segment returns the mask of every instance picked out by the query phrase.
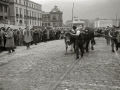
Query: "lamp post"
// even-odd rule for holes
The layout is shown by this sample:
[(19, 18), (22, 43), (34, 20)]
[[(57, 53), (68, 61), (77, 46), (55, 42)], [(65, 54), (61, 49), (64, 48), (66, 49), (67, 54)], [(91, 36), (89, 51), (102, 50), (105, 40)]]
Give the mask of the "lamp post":
[(117, 26), (117, 12), (116, 14), (116, 28)]
[(26, 0), (26, 28), (28, 31), (28, 24), (27, 26), (28, 22), (27, 18), (28, 14), (28, 9), (27, 11), (28, 5), (28, 0)]
[(73, 2), (72, 13), (72, 18), (71, 29), (73, 25), (73, 14), (74, 8), (74, 4)]

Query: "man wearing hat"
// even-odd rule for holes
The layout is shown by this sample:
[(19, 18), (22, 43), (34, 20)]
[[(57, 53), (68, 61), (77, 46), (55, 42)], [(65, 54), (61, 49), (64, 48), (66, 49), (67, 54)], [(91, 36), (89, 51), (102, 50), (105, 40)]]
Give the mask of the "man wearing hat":
[(70, 33), (71, 35), (76, 37), (76, 59), (79, 59), (79, 48), (81, 52), (81, 57), (83, 57), (84, 51), (83, 45), (84, 43), (84, 35), (80, 30), (79, 28), (78, 30), (76, 26), (73, 26), (73, 30), (77, 33), (74, 33), (76, 34)]
[(113, 26), (109, 33), (109, 35), (111, 38), (111, 42), (112, 52), (114, 52), (114, 43), (116, 46), (116, 50), (118, 50), (118, 43), (117, 38), (119, 33), (117, 32), (115, 26)]

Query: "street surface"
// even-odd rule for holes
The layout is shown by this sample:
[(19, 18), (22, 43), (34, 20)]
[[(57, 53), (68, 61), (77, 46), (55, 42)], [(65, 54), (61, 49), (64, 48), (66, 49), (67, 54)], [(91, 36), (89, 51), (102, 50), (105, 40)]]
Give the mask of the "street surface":
[(85, 53), (84, 57), (79, 60), (75, 60), (76, 56), (73, 51), (70, 51), (70, 47), (69, 46), (68, 54), (65, 54), (65, 47), (64, 40), (59, 40), (51, 41), (44, 43), (43, 42), (38, 44), (39, 45), (33, 45), (32, 44), (31, 49), (27, 50), (25, 46), (21, 46), (17, 47), (16, 52), (11, 54), (7, 54), (7, 52), (0, 53), (0, 90), (120, 90), (120, 47), (117, 52), (113, 53), (110, 46), (107, 46), (104, 38), (95, 38), (96, 42), (96, 45), (94, 46), (95, 50), (94, 51), (90, 50), (90, 53)]

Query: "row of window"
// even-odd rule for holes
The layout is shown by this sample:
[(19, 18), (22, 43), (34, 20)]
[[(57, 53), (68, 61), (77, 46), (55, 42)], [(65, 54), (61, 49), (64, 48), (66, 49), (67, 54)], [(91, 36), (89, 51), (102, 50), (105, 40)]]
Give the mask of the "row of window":
[(50, 26), (50, 23), (42, 23), (42, 26)]
[(7, 13), (8, 12), (7, 8), (9, 7), (0, 5), (0, 11), (3, 12), (3, 11)]
[[(35, 17), (40, 18), (41, 18), (41, 13), (29, 10), (28, 9), (26, 14), (26, 9), (24, 9), (16, 7), (16, 14), (18, 14), (23, 15), (23, 9), (24, 11), (24, 15)], [(27, 15), (27, 14), (28, 14), (29, 15)]]
[[(31, 21), (27, 21), (27, 24), (34, 25), (32, 26), (36, 25), (40, 26), (41, 24), (41, 22)], [(21, 21), (23, 20), (19, 20), (19, 22), (17, 19), (17, 23), (18, 21), (21, 26), (23, 22)], [(26, 24), (26, 21), (24, 21), (24, 24)]]
[(29, 7), (32, 8), (36, 9), (41, 10), (41, 5), (36, 4), (31, 2), (27, 0), (16, 0), (16, 3), (24, 5)]
[[(42, 26), (50, 26), (50, 23), (42, 23)], [(54, 28), (55, 27), (59, 25), (57, 23), (53, 23)], [(61, 24), (60, 25), (61, 27)]]
[(0, 0), (0, 1), (7, 2), (10, 0)]

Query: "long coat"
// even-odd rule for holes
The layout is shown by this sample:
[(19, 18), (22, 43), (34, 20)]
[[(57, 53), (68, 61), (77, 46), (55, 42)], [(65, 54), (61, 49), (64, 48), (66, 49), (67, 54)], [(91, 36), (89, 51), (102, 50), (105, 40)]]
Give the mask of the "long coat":
[(30, 43), (32, 40), (31, 31), (27, 30), (25, 30), (24, 33), (24, 40), (26, 43)]
[(39, 31), (37, 29), (33, 31), (33, 41), (36, 42), (38, 41), (39, 35)]
[(1, 30), (0, 33), (0, 47), (4, 47), (4, 40), (3, 36), (4, 34), (3, 30)]
[(47, 38), (49, 41), (50, 37), (49, 30), (47, 30)]
[(6, 43), (5, 47), (8, 47), (6, 48), (10, 47), (14, 47), (15, 46), (14, 41), (14, 35), (12, 31), (10, 31), (6, 34), (8, 35), (4, 35), (6, 36)]
[(120, 42), (120, 30), (117, 38), (118, 42), (119, 44)]

